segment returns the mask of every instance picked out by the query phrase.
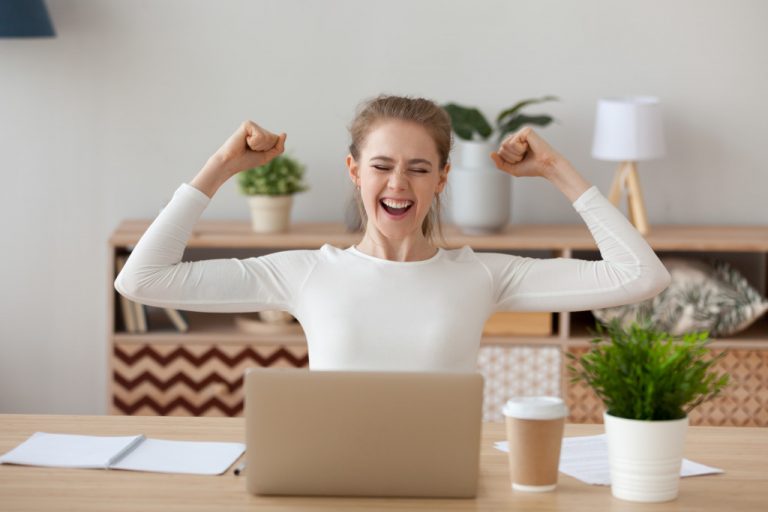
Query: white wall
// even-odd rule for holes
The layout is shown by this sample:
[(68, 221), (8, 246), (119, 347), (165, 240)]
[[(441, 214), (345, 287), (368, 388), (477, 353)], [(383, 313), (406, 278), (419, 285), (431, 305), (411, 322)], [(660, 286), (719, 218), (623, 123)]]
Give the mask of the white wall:
[[(207, 158), (245, 118), (289, 134), (288, 149), (307, 163), (311, 191), (297, 198), (294, 220), (341, 220), (348, 189), (343, 162), (348, 142), (346, 128), (359, 101), (382, 92), (417, 95), (479, 106), (489, 117), (522, 98), (554, 93), (563, 100), (530, 110), (552, 113), (560, 122), (540, 132), (606, 193), (615, 165), (592, 160), (589, 154), (596, 98), (606, 95), (653, 94), (663, 100), (669, 151), (665, 159), (640, 165), (650, 223), (768, 223), (766, 158), (768, 69), (766, 63), (768, 3), (760, 1), (453, 1), (203, 1), (47, 0), (59, 37), (46, 40), (0, 40), (0, 170), (4, 179), (0, 216), (3, 243), (0, 277), (0, 412), (103, 413), (106, 400), (107, 239), (121, 218), (153, 217), (181, 183), (190, 180)], [(523, 179), (513, 182), (512, 222), (580, 222), (567, 200), (545, 180)], [(203, 218), (248, 218), (245, 204), (232, 181), (221, 188)]]

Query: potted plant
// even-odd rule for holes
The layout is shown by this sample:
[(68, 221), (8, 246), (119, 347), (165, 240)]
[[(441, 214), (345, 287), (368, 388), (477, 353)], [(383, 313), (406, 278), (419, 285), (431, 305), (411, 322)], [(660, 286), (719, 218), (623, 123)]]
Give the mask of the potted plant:
[(284, 154), (276, 157), (264, 165), (241, 172), (238, 176), (238, 182), (241, 193), (248, 196), (252, 219), (252, 230), (259, 233), (271, 233), (287, 231), (290, 221), (293, 194), (309, 189), (303, 181), (305, 167), (295, 159)]
[[(529, 105), (558, 99), (554, 96), (545, 96), (539, 99), (526, 99), (503, 111), (497, 116), (495, 130), (477, 108), (463, 106), (453, 103), (442, 105), (451, 118), (453, 130), (458, 140), (456, 145), (459, 151), (458, 165), (454, 165), (451, 174), (451, 183), (450, 202), (454, 223), (467, 234), (495, 232), (503, 228), (509, 222), (510, 202), (509, 175), (497, 170), (490, 159), (490, 154), (506, 135), (515, 131), (527, 124), (546, 126), (554, 120), (550, 115), (527, 115), (520, 112)], [(494, 132), (498, 135), (495, 140), (490, 139)]]
[(668, 501), (677, 497), (685, 435), (690, 411), (704, 402), (717, 396), (729, 382), (728, 374), (718, 375), (712, 367), (725, 353), (712, 357), (707, 346), (710, 340), (708, 331), (684, 334), (678, 337), (654, 329), (649, 321), (642, 319), (625, 328), (615, 319), (603, 327), (597, 323), (598, 338), (592, 339), (590, 349), (583, 355), (566, 354), (575, 363), (568, 366), (573, 382), (582, 381), (592, 388), (605, 405), (604, 420), (608, 446), (612, 493), (614, 497), (630, 501), (653, 502)]

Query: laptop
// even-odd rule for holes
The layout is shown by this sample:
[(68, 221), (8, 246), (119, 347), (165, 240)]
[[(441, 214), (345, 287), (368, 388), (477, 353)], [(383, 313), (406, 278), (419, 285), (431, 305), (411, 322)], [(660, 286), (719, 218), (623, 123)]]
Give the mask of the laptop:
[(245, 371), (246, 456), (246, 481), (249, 493), (262, 495), (474, 498), (477, 492), (482, 415), (483, 377), (478, 373), (445, 373), (354, 371), (311, 371), (304, 369), (256, 368)]

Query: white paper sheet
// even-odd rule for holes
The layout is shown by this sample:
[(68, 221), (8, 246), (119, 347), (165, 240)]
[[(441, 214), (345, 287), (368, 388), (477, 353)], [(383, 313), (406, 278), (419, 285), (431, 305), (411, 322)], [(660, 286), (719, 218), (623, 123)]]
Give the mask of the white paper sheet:
[(42, 466), (80, 468), (106, 468), (114, 456), (129, 448), (132, 444), (140, 441), (144, 436), (90, 436), (36, 432), (24, 442), (0, 457), (0, 463)]
[(245, 445), (241, 443), (221, 442), (196, 442), (153, 439), (146, 439), (141, 445), (118, 462), (112, 465), (112, 469), (207, 475), (215, 475), (223, 473), (245, 451)]
[(56, 434), (37, 432), (21, 444), (0, 457), (0, 463), (55, 467), (117, 469), (155, 472), (212, 475), (221, 474), (240, 457), (245, 450), (244, 443), (219, 442), (176, 441), (155, 439), (146, 439), (143, 435), (133, 436), (103, 436)]
[[(607, 443), (605, 434), (591, 436), (567, 437), (563, 439), (560, 461), (559, 470), (564, 473), (591, 485), (610, 485), (610, 478)], [(681, 477), (695, 476), (708, 474), (723, 473), (722, 469), (706, 466), (683, 458), (681, 470)], [(509, 451), (507, 440), (494, 443), (497, 449), (505, 452)]]

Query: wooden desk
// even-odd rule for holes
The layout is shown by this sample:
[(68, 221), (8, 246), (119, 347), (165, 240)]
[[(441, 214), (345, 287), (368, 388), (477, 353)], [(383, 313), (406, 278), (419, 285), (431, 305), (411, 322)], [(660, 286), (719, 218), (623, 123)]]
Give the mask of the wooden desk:
[[(558, 491), (544, 494), (525, 494), (513, 492), (509, 485), (506, 454), (495, 449), (492, 442), (504, 439), (503, 424), (487, 423), (483, 430), (479, 492), (477, 499), (394, 499), (258, 497), (246, 493), (244, 477), (234, 477), (231, 469), (222, 476), (195, 476), (123, 471), (62, 469), (0, 465), (0, 511), (42, 510), (179, 511), (293, 510), (302, 509), (349, 510), (449, 510), (601, 511), (712, 511), (736, 510), (740, 512), (768, 510), (768, 428), (690, 427), (684, 456), (699, 462), (723, 468), (726, 474), (686, 478), (681, 481), (679, 499), (661, 504), (646, 504), (626, 502), (612, 498), (609, 487), (588, 485), (560, 473)], [(101, 435), (127, 435), (141, 433), (151, 437), (187, 440), (243, 441), (244, 436), (243, 418), (0, 415), (0, 453), (4, 453), (36, 431)], [(574, 425), (566, 426), (566, 436), (602, 433), (602, 425)]]

